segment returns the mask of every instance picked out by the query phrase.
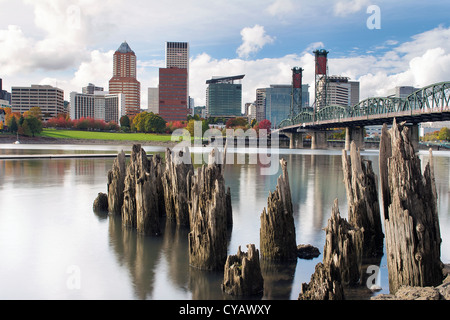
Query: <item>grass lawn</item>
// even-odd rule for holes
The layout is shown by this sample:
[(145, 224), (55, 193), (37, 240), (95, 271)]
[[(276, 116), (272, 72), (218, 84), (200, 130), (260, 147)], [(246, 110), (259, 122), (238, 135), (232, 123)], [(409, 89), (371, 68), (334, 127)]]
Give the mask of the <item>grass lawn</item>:
[(104, 140), (137, 141), (171, 141), (171, 135), (167, 134), (156, 134), (134, 133), (120, 133), (102, 132), (88, 131), (66, 130), (44, 129), (40, 136), (45, 137), (59, 138), (70, 139), (93, 139)]

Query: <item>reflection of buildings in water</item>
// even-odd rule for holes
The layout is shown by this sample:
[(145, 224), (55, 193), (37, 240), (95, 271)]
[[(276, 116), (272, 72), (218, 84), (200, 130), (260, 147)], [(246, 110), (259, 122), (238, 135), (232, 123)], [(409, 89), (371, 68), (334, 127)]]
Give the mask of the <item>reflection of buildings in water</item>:
[(162, 252), (167, 262), (169, 278), (176, 287), (187, 289), (189, 284), (188, 280), (189, 256), (188, 235), (189, 231), (188, 227), (179, 226), (167, 222), (163, 234), (163, 239)]
[[(109, 233), (110, 243), (120, 264), (128, 269), (134, 288), (135, 294), (138, 299), (148, 299), (162, 294), (154, 291), (159, 289), (155, 287), (157, 278), (167, 278), (175, 289), (184, 291), (188, 295), (192, 291), (192, 299), (213, 299), (222, 298), (220, 287), (220, 282), (223, 278), (223, 272), (210, 272), (196, 269), (189, 266), (188, 228), (174, 226), (170, 224), (164, 225), (164, 234), (160, 237), (156, 237), (140, 235), (134, 229), (123, 227), (121, 218), (109, 216)], [(163, 289), (169, 290), (169, 287)]]
[[(346, 205), (346, 198), (344, 186), (342, 182), (343, 178), (342, 173), (340, 156), (322, 155), (310, 154), (308, 155), (297, 155), (292, 159), (294, 167), (291, 171), (290, 176), (295, 183), (291, 183), (293, 201), (298, 201), (299, 211), (297, 221), (299, 233), (298, 237), (302, 238), (303, 243), (308, 242), (317, 246), (322, 244), (314, 244), (314, 239), (308, 239), (308, 236), (313, 236), (320, 232), (325, 225), (331, 211), (332, 204), (335, 198), (339, 199), (341, 204)], [(294, 190), (298, 187), (298, 191)], [(297, 199), (295, 195), (299, 195)]]
[(154, 239), (137, 234), (133, 229), (122, 226), (122, 221), (120, 217), (109, 216), (109, 232), (110, 244), (113, 249), (120, 264), (127, 267), (129, 271), (137, 298), (141, 299), (145, 299), (153, 293), (155, 278), (155, 269), (161, 249), (163, 243), (158, 239)]
[(3, 176), (14, 177), (12, 180), (15, 186), (35, 184), (33, 185), (52, 186), (65, 185), (66, 182), (73, 185), (76, 180), (84, 183), (91, 184), (100, 179), (105, 180), (106, 174), (110, 165), (109, 161), (102, 159), (33, 159), (29, 160), (0, 160), (0, 186), (7, 182), (3, 178)]
[[(38, 185), (42, 186), (63, 184), (65, 175), (65, 171), (69, 164), (69, 160), (48, 160), (34, 159), (32, 160), (6, 160), (0, 161), (0, 168), (2, 168), (2, 175), (11, 177), (14, 186), (23, 186)], [(1, 179), (0, 183), (3, 183)]]
[(102, 179), (106, 181), (107, 177), (107, 173), (112, 166), (112, 159), (71, 159), (71, 169), (75, 178), (80, 180), (84, 183), (92, 184), (98, 179)]
[(261, 270), (264, 281), (264, 298), (269, 300), (275, 299), (290, 300), (291, 294), (297, 263), (297, 259), (293, 262), (278, 262), (261, 259), (260, 262), (261, 266)]
[(222, 293), (221, 286), (222, 281), (224, 276), (223, 272), (215, 271), (210, 271), (200, 270), (192, 266), (188, 266), (189, 270), (189, 287), (192, 293), (192, 300), (216, 300), (223, 299), (225, 295)]

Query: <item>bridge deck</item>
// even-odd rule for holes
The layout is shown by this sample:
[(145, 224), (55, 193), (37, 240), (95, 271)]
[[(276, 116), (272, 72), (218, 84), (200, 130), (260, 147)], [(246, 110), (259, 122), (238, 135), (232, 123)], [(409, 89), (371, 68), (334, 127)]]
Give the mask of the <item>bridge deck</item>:
[(438, 108), (432, 111), (428, 110), (424, 111), (420, 110), (387, 113), (383, 114), (376, 114), (354, 117), (342, 118), (318, 121), (292, 125), (280, 128), (280, 131), (292, 131), (300, 128), (306, 130), (310, 129), (313, 130), (317, 129), (317, 130), (330, 128), (349, 127), (379, 125), (386, 123), (391, 124), (394, 118), (399, 122), (407, 121), (406, 122), (415, 124), (425, 122), (446, 121), (450, 120), (450, 110), (447, 106), (446, 108)]

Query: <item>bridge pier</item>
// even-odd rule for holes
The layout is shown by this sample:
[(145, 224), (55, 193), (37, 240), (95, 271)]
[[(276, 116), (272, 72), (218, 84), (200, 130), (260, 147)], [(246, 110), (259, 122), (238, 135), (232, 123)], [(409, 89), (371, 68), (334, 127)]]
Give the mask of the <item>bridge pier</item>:
[(354, 141), (357, 148), (361, 149), (359, 150), (363, 150), (365, 149), (364, 136), (364, 127), (347, 127), (346, 129), (345, 144), (345, 150), (349, 152), (350, 148), (351, 141)]
[(419, 151), (419, 126), (418, 124), (414, 124), (412, 125), (408, 125), (408, 129), (409, 137), (411, 143), (414, 148), (414, 151), (417, 152)]
[(289, 138), (290, 142), (289, 147), (291, 149), (299, 149), (303, 148), (303, 135), (302, 133), (294, 132), (292, 133), (285, 133), (285, 135)]
[(325, 131), (315, 131), (311, 133), (311, 149), (327, 149), (328, 145), (327, 144), (327, 132)]

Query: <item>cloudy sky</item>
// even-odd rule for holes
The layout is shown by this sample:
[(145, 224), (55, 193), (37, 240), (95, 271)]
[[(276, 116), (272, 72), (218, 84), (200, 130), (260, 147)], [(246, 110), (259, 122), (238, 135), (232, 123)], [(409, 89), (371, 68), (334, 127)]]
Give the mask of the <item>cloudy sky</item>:
[(205, 105), (206, 81), (213, 76), (246, 75), (243, 81), (243, 103), (255, 101), (255, 89), (273, 84), (290, 84), (291, 68), (297, 66), (304, 68), (304, 82), (311, 85), (310, 92), (312, 101), (314, 86), (314, 61), (313, 50), (323, 48), (329, 51), (329, 74), (349, 77), (361, 82), (361, 98), (386, 95), (388, 89), (401, 85), (425, 86), (432, 83), (450, 79), (450, 2), (446, 0), (415, 0), (401, 1), (373, 0), (169, 0), (159, 1), (149, 0), (0, 0), (0, 74), (5, 89), (9, 91), (12, 86), (28, 86), (32, 84), (50, 84), (64, 89), (66, 101), (71, 91), (79, 91), (90, 82), (108, 89), (108, 82), (112, 75), (112, 55), (125, 39), (138, 56), (138, 78), (142, 87), (142, 109), (147, 107), (147, 88), (158, 85), (158, 68), (165, 66), (165, 41), (185, 41), (190, 43), (190, 94), (195, 100), (196, 105)]

